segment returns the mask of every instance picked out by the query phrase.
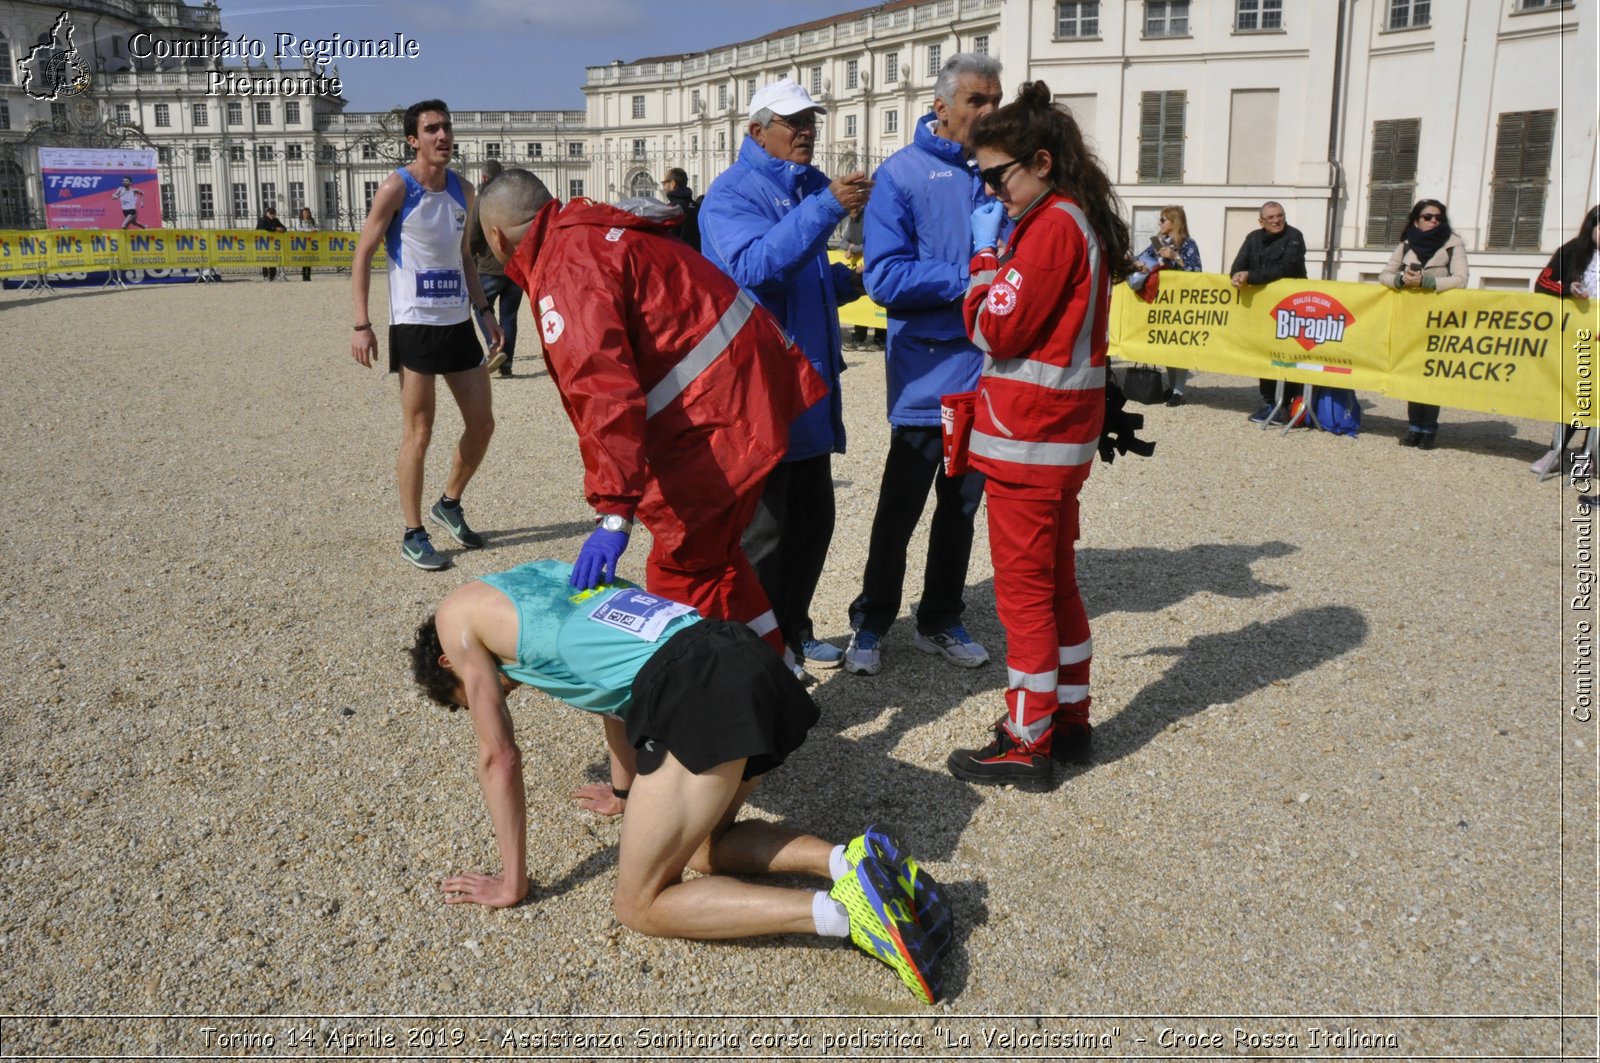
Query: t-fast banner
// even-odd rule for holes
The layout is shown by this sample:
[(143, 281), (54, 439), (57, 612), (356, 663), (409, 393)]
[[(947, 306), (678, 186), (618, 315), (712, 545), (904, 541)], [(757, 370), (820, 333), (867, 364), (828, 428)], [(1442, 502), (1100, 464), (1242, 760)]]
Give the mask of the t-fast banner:
[(147, 150), (39, 148), (44, 194), (46, 224), (49, 229), (120, 229), (159, 228), (162, 224), (156, 151)]

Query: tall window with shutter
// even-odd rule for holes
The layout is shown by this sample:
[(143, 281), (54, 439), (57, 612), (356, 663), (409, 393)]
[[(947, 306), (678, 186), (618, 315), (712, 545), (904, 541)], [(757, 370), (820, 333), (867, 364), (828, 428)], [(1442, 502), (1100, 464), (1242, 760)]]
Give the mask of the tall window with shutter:
[(1403, 235), (1408, 215), (1416, 194), (1416, 176), (1420, 136), (1420, 119), (1395, 119), (1374, 122), (1365, 242), (1370, 247), (1388, 247), (1397, 244)]
[(1545, 200), (1548, 187), (1556, 114), (1553, 110), (1502, 113), (1499, 117), (1491, 191), (1487, 250), (1539, 250)]
[(1138, 178), (1140, 183), (1176, 184), (1183, 181), (1186, 91), (1142, 92), (1141, 109)]

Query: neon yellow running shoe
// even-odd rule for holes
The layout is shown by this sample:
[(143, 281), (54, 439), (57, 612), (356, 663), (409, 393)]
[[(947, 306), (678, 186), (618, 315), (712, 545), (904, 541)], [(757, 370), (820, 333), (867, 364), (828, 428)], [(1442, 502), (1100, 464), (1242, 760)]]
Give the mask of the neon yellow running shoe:
[(906, 853), (904, 847), (895, 834), (874, 823), (847, 844), (844, 855), (847, 863), (854, 869), (869, 851), (893, 870), (897, 882), (905, 896), (912, 902), (913, 914), (926, 937), (941, 959), (953, 941), (953, 923), (951, 909), (937, 881)]
[(912, 913), (911, 906), (896, 879), (893, 867), (868, 851), (857, 864), (853, 872), (835, 883), (828, 896), (846, 907), (849, 919), (851, 940), (859, 949), (889, 965), (917, 998), (928, 1005), (937, 1002), (942, 991), (942, 973), (937, 950), (932, 946)]

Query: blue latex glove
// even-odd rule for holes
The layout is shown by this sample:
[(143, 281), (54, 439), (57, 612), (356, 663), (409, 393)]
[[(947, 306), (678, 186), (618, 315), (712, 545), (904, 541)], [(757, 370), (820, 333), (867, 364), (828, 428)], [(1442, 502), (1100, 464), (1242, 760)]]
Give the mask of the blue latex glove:
[(575, 588), (590, 589), (613, 580), (616, 575), (617, 564), (628, 543), (629, 533), (625, 531), (611, 531), (597, 527), (586, 540), (574, 564), (569, 584)]
[(971, 225), (974, 251), (996, 248), (999, 234), (1006, 217), (1003, 205), (997, 200), (992, 199), (977, 207), (971, 215)]

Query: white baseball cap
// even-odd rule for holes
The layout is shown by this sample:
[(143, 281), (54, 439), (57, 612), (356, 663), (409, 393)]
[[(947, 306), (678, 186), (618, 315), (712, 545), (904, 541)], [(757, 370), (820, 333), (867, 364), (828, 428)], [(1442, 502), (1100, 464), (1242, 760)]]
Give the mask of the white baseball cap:
[(769, 109), (776, 115), (789, 117), (812, 109), (819, 114), (826, 114), (828, 110), (815, 102), (803, 86), (790, 79), (785, 78), (758, 89), (751, 99), (749, 115), (752, 121), (760, 110)]

